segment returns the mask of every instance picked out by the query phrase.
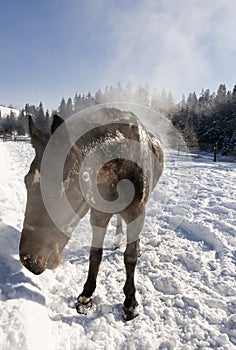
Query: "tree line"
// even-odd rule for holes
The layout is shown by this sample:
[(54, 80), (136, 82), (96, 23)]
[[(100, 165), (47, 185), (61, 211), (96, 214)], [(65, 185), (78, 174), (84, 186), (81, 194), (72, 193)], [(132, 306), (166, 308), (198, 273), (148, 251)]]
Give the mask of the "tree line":
[(159, 105), (163, 112), (165, 112), (174, 107), (174, 103), (171, 94), (167, 94), (163, 88), (161, 94), (154, 93), (150, 102), (150, 94), (148, 85), (140, 86), (136, 89), (133, 89), (131, 84), (129, 81), (124, 88), (119, 82), (116, 87), (107, 87), (102, 91), (100, 88), (93, 96), (91, 92), (85, 93), (76, 93), (74, 98), (68, 97), (67, 99), (62, 97), (58, 108), (49, 113), (49, 111), (44, 112), (44, 107), (42, 102), (39, 103), (39, 106), (31, 105), (27, 103), (17, 118), (13, 113), (4, 118), (0, 116), (0, 128), (3, 128), (9, 132), (16, 131), (21, 134), (27, 132), (27, 115), (32, 115), (35, 121), (35, 123), (42, 131), (48, 131), (51, 123), (51, 119), (54, 114), (59, 114), (63, 119), (67, 119), (73, 114), (86, 108), (99, 104), (115, 102), (124, 102), (137, 103), (149, 107), (150, 103), (154, 106)]
[(66, 101), (64, 97), (61, 100), (58, 111), (61, 117), (65, 119), (69, 117), (73, 114), (86, 108), (99, 104), (109, 103), (116, 102), (123, 102), (136, 103), (145, 106), (160, 110), (165, 114), (174, 108), (174, 101), (171, 93), (168, 93), (163, 89), (159, 95), (155, 90), (150, 99), (150, 93), (148, 85), (140, 86), (136, 89), (134, 91), (130, 82), (124, 87), (120, 83), (115, 87), (106, 87), (103, 92), (100, 88), (93, 97), (90, 91), (86, 94), (78, 94), (76, 93), (73, 99), (69, 97)]
[(221, 150), (223, 155), (231, 154), (236, 145), (236, 84), (234, 87), (232, 92), (227, 90), (225, 84), (220, 84), (216, 93), (211, 93), (209, 89), (203, 90), (198, 98), (195, 92), (189, 94), (187, 98), (183, 97), (182, 101), (176, 105), (174, 110), (169, 115), (173, 124), (182, 134), (188, 146), (199, 145), (200, 149), (205, 150), (212, 151), (213, 147), (216, 147)]
[(99, 104), (114, 102), (124, 102), (137, 103), (151, 108), (161, 113), (172, 121), (173, 125), (180, 131), (189, 147), (196, 146), (203, 150), (207, 150), (212, 151), (217, 144), (218, 150), (221, 150), (223, 155), (231, 154), (236, 144), (236, 84), (232, 92), (227, 90), (225, 84), (220, 84), (216, 93), (211, 93), (209, 89), (203, 90), (199, 96), (194, 92), (190, 93), (186, 99), (185, 95), (179, 103), (174, 103), (171, 93), (167, 93), (164, 89), (159, 93), (155, 91), (151, 94), (147, 85), (134, 89), (129, 81), (124, 87), (120, 83), (115, 87), (107, 87), (103, 90), (99, 89), (94, 95), (90, 92), (86, 94), (75, 94), (74, 98), (68, 97), (69, 98), (62, 97), (58, 108), (49, 113), (49, 111), (44, 112), (44, 107), (41, 101), (38, 106), (27, 104), (20, 112), (18, 119), (12, 114), (4, 118), (0, 118), (0, 128), (7, 130), (11, 132), (15, 130), (20, 134), (27, 133), (27, 114), (33, 115), (36, 124), (41, 130), (47, 132), (50, 126), (52, 117), (55, 113), (59, 114), (62, 118), (66, 119), (75, 113), (89, 107)]

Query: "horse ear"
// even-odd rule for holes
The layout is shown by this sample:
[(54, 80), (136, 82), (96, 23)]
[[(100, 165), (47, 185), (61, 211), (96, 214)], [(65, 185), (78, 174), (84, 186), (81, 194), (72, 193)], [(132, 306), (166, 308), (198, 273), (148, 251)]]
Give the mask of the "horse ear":
[(53, 121), (51, 127), (51, 134), (52, 134), (56, 131), (58, 127), (64, 123), (64, 120), (60, 117), (58, 115), (54, 115), (53, 117)]
[(34, 148), (36, 148), (38, 143), (42, 138), (43, 135), (42, 131), (35, 126), (33, 119), (31, 115), (29, 115), (28, 118), (28, 123), (29, 133), (31, 137), (31, 143)]
[(34, 135), (38, 135), (40, 131), (35, 125), (33, 119), (31, 115), (28, 115), (28, 121), (29, 133), (32, 138)]

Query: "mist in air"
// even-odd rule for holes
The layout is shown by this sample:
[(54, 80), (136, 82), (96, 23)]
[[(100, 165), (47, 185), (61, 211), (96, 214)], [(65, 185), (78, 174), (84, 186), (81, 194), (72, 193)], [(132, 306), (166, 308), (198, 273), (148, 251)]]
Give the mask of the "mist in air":
[[(102, 75), (97, 83), (100, 89), (110, 85), (114, 86), (119, 82), (123, 84), (130, 80), (134, 86), (147, 83), (151, 91), (155, 89), (159, 92), (164, 88), (167, 92), (171, 92), (177, 103), (182, 97), (194, 91), (199, 95), (204, 88), (216, 89), (219, 83), (230, 81), (232, 87), (234, 83), (231, 79), (233, 62), (231, 56), (235, 57), (236, 39), (234, 29), (236, 4), (234, 1), (222, 2), (201, 1), (197, 3), (193, 1), (178, 1), (174, 0), (166, 2), (153, 0), (133, 2), (112, 5), (105, 1), (99, 4), (91, 0), (87, 6), (87, 16), (92, 16), (92, 24), (101, 35), (100, 40), (106, 47), (104, 59), (105, 68)], [(102, 32), (101, 27), (106, 28)]]

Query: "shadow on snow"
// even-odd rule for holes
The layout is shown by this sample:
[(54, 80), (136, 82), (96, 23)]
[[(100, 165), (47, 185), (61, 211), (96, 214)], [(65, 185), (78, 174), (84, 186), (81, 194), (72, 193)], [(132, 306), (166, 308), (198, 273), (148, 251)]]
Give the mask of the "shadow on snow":
[(0, 290), (0, 299), (4, 300), (15, 299), (25, 299), (33, 301), (45, 306), (45, 299), (43, 295), (38, 291), (32, 289), (39, 289), (39, 287), (29, 278), (22, 272), (22, 266), (19, 260), (18, 255), (18, 249), (20, 236), (20, 232), (16, 229), (0, 221)]

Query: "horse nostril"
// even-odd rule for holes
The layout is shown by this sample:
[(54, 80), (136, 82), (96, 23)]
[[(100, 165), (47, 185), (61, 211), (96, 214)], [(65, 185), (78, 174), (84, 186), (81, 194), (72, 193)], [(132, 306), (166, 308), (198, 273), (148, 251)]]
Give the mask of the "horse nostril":
[(36, 257), (29, 255), (21, 255), (20, 258), (21, 262), (28, 270), (37, 275), (42, 273), (46, 268), (46, 264), (44, 259), (40, 257)]

